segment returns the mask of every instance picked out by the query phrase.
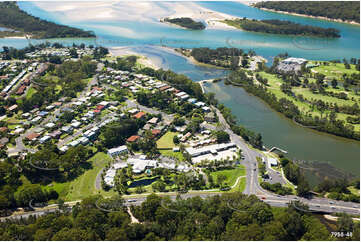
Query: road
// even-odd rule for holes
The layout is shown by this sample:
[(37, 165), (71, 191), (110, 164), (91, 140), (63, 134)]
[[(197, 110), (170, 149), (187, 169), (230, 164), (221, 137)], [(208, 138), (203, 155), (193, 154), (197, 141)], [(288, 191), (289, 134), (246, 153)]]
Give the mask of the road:
[[(242, 151), (244, 156), (244, 164), (246, 171), (246, 186), (243, 193), (247, 195), (255, 195), (272, 206), (285, 207), (292, 201), (299, 201), (307, 205), (310, 210), (305, 212), (346, 213), (359, 215), (360, 213), (359, 204), (349, 202), (337, 201), (325, 198), (317, 198), (308, 199), (299, 197), (292, 195), (284, 196), (280, 196), (267, 191), (260, 187), (258, 177), (258, 165), (256, 157), (266, 158), (263, 153), (249, 147), (243, 139), (232, 131), (220, 111), (214, 107), (212, 107), (216, 112), (222, 129), (227, 132), (230, 136), (231, 141), (235, 143)], [(147, 194), (131, 195), (123, 196), (126, 201), (125, 206), (135, 205), (140, 205), (146, 198)], [(202, 198), (222, 194), (222, 192), (191, 191), (188, 193), (180, 195), (184, 199), (196, 196), (200, 196)], [(151, 109), (135, 103), (134, 101), (128, 100), (126, 101), (128, 108), (139, 108), (140, 110), (155, 114), (162, 113), (165, 117), (172, 118), (172, 116), (156, 110)], [(44, 211), (35, 211), (20, 215), (13, 215), (9, 217), (17, 219), (23, 216), (36, 215), (41, 215), (45, 213)], [(177, 194), (175, 193), (160, 193), (161, 196), (170, 196), (171, 200), (176, 200)], [(215, 130), (217, 127), (207, 124), (202, 124), (204, 127)], [(50, 207), (50, 211), (54, 211), (54, 207)], [(74, 204), (74, 202), (70, 202), (66, 204)], [(294, 207), (297, 209), (302, 210), (302, 208)], [(1, 218), (3, 221), (5, 218)]]
[(152, 114), (156, 115), (158, 114), (162, 114), (163, 118), (164, 118), (169, 121), (172, 121), (174, 117), (173, 116), (172, 114), (167, 114), (161, 111), (153, 109), (154, 108), (149, 108), (145, 106), (139, 104), (132, 100), (128, 99), (126, 100), (127, 108), (136, 108), (142, 111)]

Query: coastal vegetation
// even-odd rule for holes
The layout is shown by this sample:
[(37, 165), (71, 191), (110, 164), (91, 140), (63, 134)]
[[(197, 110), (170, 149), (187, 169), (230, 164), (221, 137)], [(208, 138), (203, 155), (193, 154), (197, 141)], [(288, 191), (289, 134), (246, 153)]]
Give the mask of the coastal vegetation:
[(288, 187), (283, 186), (279, 183), (271, 184), (267, 182), (261, 182), (260, 184), (262, 188), (263, 188), (270, 191), (280, 195), (288, 195), (292, 194), (292, 189)]
[[(359, 97), (360, 61), (354, 57), (349, 60), (315, 61), (308, 61), (300, 66), (300, 72), (282, 72), (278, 69), (279, 63), (289, 55), (287, 53), (280, 55), (275, 58), (272, 66), (268, 67), (262, 62), (258, 62), (256, 70), (251, 70), (250, 66), (251, 56), (256, 54), (252, 53), (245, 54), (241, 49), (227, 48), (219, 48), (215, 49), (201, 48), (195, 48), (192, 50), (187, 50), (181, 49), (184, 55), (191, 55), (199, 62), (226, 67), (231, 67), (232, 71), (225, 80), (225, 84), (230, 84), (244, 88), (247, 92), (251, 93), (267, 102), (270, 106), (287, 117), (293, 120), (298, 125), (311, 128), (336, 135), (358, 140), (360, 127), (359, 118), (359, 107), (360, 99)], [(227, 113), (223, 113), (228, 122), (236, 133), (241, 134), (248, 142), (251, 132), (236, 128), (231, 123)], [(238, 63), (230, 61), (235, 57), (238, 59)], [(254, 145), (256, 140), (252, 137), (253, 143)], [(223, 108), (218, 108), (222, 111)]]
[[(238, 70), (238, 71), (231, 73), (226, 83), (241, 86), (248, 92), (259, 97), (268, 103), (273, 108), (279, 112), (283, 113), (287, 117), (293, 120), (295, 123), (321, 131), (357, 140), (359, 139), (359, 132), (355, 130), (352, 124), (347, 124), (343, 119), (336, 119), (337, 114), (333, 107), (321, 100), (310, 100), (310, 104), (307, 103), (304, 96), (298, 96), (289, 93), (290, 85), (284, 84), (274, 89), (269, 88), (261, 82), (258, 84), (254, 82), (252, 77), (248, 77), (246, 73), (242, 70)], [(355, 111), (350, 111), (352, 114), (357, 116), (357, 111), (359, 107), (357, 103), (354, 105), (346, 108)], [(319, 115), (312, 116), (312, 110), (317, 110), (323, 113), (329, 112), (329, 115)], [(302, 98), (306, 104), (302, 104), (299, 102), (294, 102), (294, 99)], [(279, 88), (283, 89), (276, 94), (275, 91)], [(306, 107), (309, 105), (311, 110), (307, 111)], [(268, 84), (270, 79), (266, 79)], [(288, 96), (285, 92), (290, 94)], [(337, 109), (339, 113), (341, 111)]]
[[(333, 180), (329, 179), (325, 179), (324, 181), (317, 185), (315, 191), (320, 193), (325, 196), (332, 199), (359, 203), (360, 201), (360, 196), (359, 192), (360, 188), (360, 182), (359, 180), (353, 181), (349, 181), (345, 179), (339, 179)], [(354, 191), (359, 191), (357, 192), (352, 192)]]
[[(233, 166), (234, 160), (224, 159), (210, 162), (203, 170), (195, 169), (188, 173), (162, 168), (149, 168), (142, 174), (134, 173), (131, 165), (117, 170), (114, 179), (114, 188), (107, 187), (104, 181), (105, 173), (100, 173), (111, 167), (114, 163), (128, 157), (121, 155), (113, 160), (107, 153), (109, 148), (125, 144), (126, 138), (137, 133), (150, 118), (156, 118), (162, 122), (162, 114), (143, 113), (144, 118), (130, 119), (131, 115), (125, 110), (125, 100), (132, 101), (137, 100), (139, 104), (169, 113), (175, 113), (170, 129), (157, 143), (155, 137), (148, 131), (142, 131), (142, 138), (135, 142), (128, 141), (127, 148), (131, 154), (140, 151), (149, 159), (158, 158), (160, 148), (172, 148), (178, 142), (174, 126), (186, 126), (182, 134), (198, 132), (204, 119), (202, 112), (191, 104), (173, 100), (171, 92), (165, 95), (158, 91), (150, 92), (141, 90), (132, 93), (125, 88), (121, 88), (104, 77), (109, 70), (116, 73), (125, 73), (126, 80), (123, 84), (133, 81), (138, 84), (149, 81), (149, 77), (134, 79), (141, 74), (146, 74), (164, 82), (172, 88), (182, 90), (213, 108), (218, 108), (234, 132), (258, 149), (263, 149), (262, 135), (252, 132), (239, 125), (230, 110), (216, 100), (214, 93), (203, 94), (201, 86), (184, 75), (180, 75), (168, 70), (145, 68), (136, 65), (136, 57), (132, 56), (117, 59), (112, 62), (105, 60), (101, 63), (93, 61), (107, 53), (102, 49), (97, 49), (94, 56), (76, 57), (73, 49), (69, 47), (72, 57), (78, 61), (62, 58), (50, 61), (49, 68), (30, 85), (37, 87), (35, 92), (19, 100), (20, 111), (12, 114), (19, 120), (20, 115), (37, 107), (44, 108), (50, 104), (62, 100), (66, 103), (80, 98), (79, 93), (84, 90), (104, 90), (104, 99), (89, 96), (87, 104), (69, 107), (65, 104), (57, 117), (54, 123), (59, 124), (69, 123), (80, 118), (86, 111), (91, 110), (102, 100), (110, 103), (109, 109), (116, 109), (110, 114), (115, 117), (122, 114), (121, 119), (111, 121), (99, 125), (102, 118), (111, 112), (107, 109), (92, 119), (97, 122), (90, 125), (101, 126), (97, 140), (93, 140), (86, 146), (69, 147), (67, 151), (60, 150), (53, 139), (31, 147), (39, 150), (20, 159), (0, 154), (3, 159), (0, 163), (0, 211), (6, 216), (21, 206), (26, 209), (32, 202), (41, 203), (40, 207), (49, 203), (57, 203), (59, 211), (41, 216), (31, 216), (16, 221), (8, 220), (0, 223), (0, 238), (8, 240), (202, 240), (332, 240), (331, 236), (325, 225), (311, 213), (306, 213), (308, 207), (298, 202), (292, 203), (286, 208), (274, 208), (252, 195), (248, 196), (232, 191), (243, 191), (246, 184), (245, 180), (246, 168), (242, 165)], [(105, 199), (99, 195), (125, 194), (151, 192), (173, 192), (182, 193), (191, 190), (211, 189), (229, 192), (208, 198), (192, 197), (195, 192), (186, 201), (179, 198), (175, 201), (152, 194), (140, 205), (126, 207), (123, 198), (119, 196)], [(299, 196), (306, 196), (310, 189), (299, 170), (290, 160), (282, 163), (287, 179), (298, 185), (297, 192)], [(353, 223), (349, 216), (343, 215), (337, 229), (341, 231), (352, 231), (355, 239), (359, 239), (359, 225)], [(221, 130), (210, 132), (218, 143), (228, 142), (232, 136)], [(278, 185), (263, 184), (280, 194), (289, 194), (289, 189)], [(94, 85), (90, 82), (95, 74), (97, 66), (103, 66)], [(226, 60), (232, 53), (220, 49), (217, 54)], [(77, 199), (84, 199), (69, 210), (70, 203), (64, 204), (64, 200), (73, 201)], [(75, 129), (75, 133), (81, 133), (90, 128), (88, 124)], [(7, 106), (17, 101), (11, 97), (6, 100), (1, 99)], [(237, 160), (241, 160), (243, 152), (239, 151)], [(267, 82), (259, 77), (258, 80), (266, 86)], [(47, 56), (42, 56), (41, 61), (47, 62)], [(235, 49), (236, 54), (240, 56), (242, 52)], [(219, 126), (226, 130), (222, 122)], [(185, 147), (180, 143), (180, 150)], [(1, 126), (7, 122), (1, 121)], [(99, 189), (99, 182), (103, 190)]]
[(195, 30), (201, 30), (205, 29), (205, 25), (201, 22), (194, 21), (193, 19), (187, 17), (184, 17), (180, 18), (165, 18), (164, 21), (167, 22), (178, 25), (185, 28)]
[(303, 25), (289, 21), (280, 20), (276, 19), (266, 20), (261, 20), (249, 19), (245, 18), (241, 19), (223, 20), (223, 22), (231, 26), (242, 29), (248, 31), (258, 32), (271, 34), (294, 35), (312, 36), (330, 38), (340, 38), (339, 30), (332, 28), (324, 28), (308, 25)]
[(353, 21), (359, 23), (360, 21), (360, 5), (358, 2), (350, 1), (265, 1), (261, 2), (258, 2), (252, 5), (255, 7), (287, 12), (319, 17), (326, 17), (332, 19), (340, 19), (344, 21)]
[[(10, 158), (0, 163), (0, 172), (2, 174), (0, 181), (0, 208), (3, 216), (10, 212), (10, 210), (20, 206), (27, 207), (32, 199), (36, 202), (45, 202), (56, 199), (60, 196), (55, 190), (46, 186), (52, 182), (63, 183), (70, 181), (81, 175), (87, 170), (91, 169), (91, 164), (86, 160), (93, 155), (92, 150), (81, 146), (74, 148), (70, 148), (65, 154), (60, 154), (55, 145), (47, 144), (43, 148), (20, 162), (20, 164), (15, 165), (15, 161)], [(17, 167), (22, 167), (21, 173)]]
[[(78, 203), (69, 211), (66, 204), (60, 206), (61, 211), (38, 217), (31, 217), (17, 221), (8, 221), (0, 223), (0, 237), (5, 240), (91, 240), (132, 240), (136, 241), (147, 240), (276, 240), (332, 240), (331, 234), (318, 216), (302, 211), (307, 210), (307, 206), (299, 202), (294, 202), (285, 208), (273, 208), (260, 200), (255, 196), (247, 196), (240, 193), (230, 193), (203, 199), (196, 197), (172, 201), (167, 197), (162, 197), (152, 194), (139, 206), (131, 206), (130, 211), (136, 220), (132, 219), (130, 213), (124, 205), (124, 199), (118, 196), (103, 198), (99, 196), (91, 196)], [(359, 222), (353, 222), (350, 216), (342, 214), (334, 229), (352, 232), (351, 240), (359, 241)]]
[(86, 31), (76, 28), (57, 24), (32, 16), (25, 12), (21, 10), (15, 2), (8, 2), (0, 2), (0, 27), (5, 27), (11, 30), (0, 31), (0, 37), (17, 36), (21, 34), (30, 36), (32, 38), (58, 38), (81, 37), (95, 37), (95, 34), (91, 31)]
[(194, 58), (198, 63), (224, 68), (231, 69), (236, 69), (239, 65), (242, 56), (242, 64), (246, 65), (249, 63), (244, 61), (247, 57), (247, 53), (244, 53), (241, 49), (235, 48), (230, 48), (222, 47), (215, 49), (204, 47), (188, 49), (181, 48), (175, 50), (185, 56)]

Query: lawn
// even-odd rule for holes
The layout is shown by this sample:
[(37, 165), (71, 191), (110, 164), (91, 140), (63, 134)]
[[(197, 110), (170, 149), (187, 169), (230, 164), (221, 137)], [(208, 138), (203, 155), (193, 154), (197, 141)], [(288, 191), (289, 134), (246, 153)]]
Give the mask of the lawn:
[(185, 159), (182, 153), (180, 152), (174, 152), (171, 150), (159, 150), (162, 155), (170, 157), (173, 157), (180, 161), (184, 161)]
[(230, 192), (243, 192), (246, 186), (246, 177), (242, 177), (238, 182), (238, 183), (235, 187), (230, 190)]
[(175, 136), (179, 134), (176, 132), (167, 131), (156, 143), (157, 143), (157, 148), (172, 148), (176, 146), (173, 142), (174, 135)]
[(360, 190), (359, 190), (352, 186), (349, 186), (348, 189), (351, 193), (355, 195), (360, 196)]
[[(321, 113), (316, 109), (312, 109), (311, 105), (304, 102), (299, 101), (292, 97), (287, 95), (280, 90), (280, 87), (283, 81), (275, 75), (263, 72), (258, 72), (263, 78), (267, 78), (268, 80), (269, 87), (267, 88), (269, 92), (275, 94), (278, 99), (285, 98), (291, 101), (298, 106), (299, 110), (304, 113), (309, 112), (313, 117), (317, 116), (321, 117)], [(315, 99), (316, 100), (321, 100), (327, 103), (335, 103), (339, 106), (347, 105), (352, 106), (355, 102), (351, 100), (352, 96), (359, 104), (359, 98), (354, 93), (348, 92), (349, 100), (345, 100), (334, 97), (318, 94), (313, 93), (307, 88), (297, 87), (293, 87), (292, 89), (296, 96), (300, 94), (305, 98), (309, 100)], [(347, 117), (352, 116), (347, 114), (341, 113), (337, 113), (337, 119), (346, 121)], [(360, 124), (353, 124), (356, 131), (360, 130)], [(328, 91), (340, 92), (340, 89), (333, 89), (327, 88), (327, 92)], [(326, 113), (322, 114), (326, 116)]]
[[(331, 64), (327, 66), (325, 65), (321, 65), (317, 67), (312, 68), (312, 70), (325, 75), (327, 79), (332, 79), (334, 78), (339, 79), (342, 77), (343, 73), (347, 73), (345, 74), (350, 75), (353, 73), (357, 73), (359, 74), (360, 72), (356, 70), (355, 65), (350, 64), (351, 68), (350, 69), (346, 69), (343, 63), (334, 63), (328, 62)], [(315, 61), (311, 61), (309, 62), (314, 64), (317, 62)]]
[(108, 155), (102, 152), (99, 152), (89, 160), (92, 162), (93, 168), (84, 172), (83, 174), (70, 183), (69, 190), (65, 199), (70, 201), (79, 199), (87, 197), (87, 196), (96, 194), (95, 183), (96, 177), (100, 170), (105, 167), (105, 166), (111, 159)]
[(34, 95), (37, 91), (37, 90), (31, 86), (32, 87), (29, 87), (26, 93), (26, 98), (27, 100), (31, 98), (33, 94)]
[(111, 159), (106, 153), (100, 152), (93, 156), (90, 160), (93, 166), (92, 169), (86, 171), (81, 175), (72, 181), (61, 183), (53, 182), (51, 186), (47, 186), (46, 188), (49, 189), (51, 188), (58, 192), (60, 198), (66, 201), (72, 201), (84, 198), (91, 195), (95, 195), (97, 192), (95, 188), (95, 183), (96, 177), (100, 170), (106, 166), (107, 162)]
[[(244, 166), (238, 166), (237, 168), (231, 169), (226, 169), (220, 170), (213, 172), (210, 173), (216, 183), (217, 181), (217, 176), (221, 174), (225, 175), (226, 177), (225, 184), (226, 182), (229, 186), (233, 186), (239, 176), (244, 176), (246, 175), (246, 171), (244, 168)], [(242, 181), (241, 182), (242, 184)]]

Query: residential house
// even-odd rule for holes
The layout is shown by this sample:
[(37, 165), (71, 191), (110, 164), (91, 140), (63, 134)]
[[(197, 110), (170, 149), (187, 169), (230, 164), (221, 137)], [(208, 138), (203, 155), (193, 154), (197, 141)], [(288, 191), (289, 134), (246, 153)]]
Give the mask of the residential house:
[(132, 136), (127, 139), (127, 142), (133, 142), (137, 141), (140, 137), (141, 136), (135, 135)]
[(139, 119), (144, 118), (146, 114), (145, 113), (141, 111), (141, 112), (136, 113), (138, 114), (133, 115), (134, 118)]
[(147, 123), (154, 125), (156, 125), (158, 121), (158, 118), (157, 117), (153, 117), (153, 118), (147, 121)]
[(51, 138), (51, 136), (47, 135), (43, 136), (43, 137), (39, 139), (39, 142), (42, 144), (50, 140)]
[(30, 141), (33, 141), (37, 139), (40, 135), (41, 134), (35, 133), (31, 133), (27, 135), (26, 138), (27, 139)]
[(117, 156), (121, 154), (128, 153), (128, 151), (127, 146), (123, 145), (115, 148), (112, 148), (108, 150), (108, 154), (113, 157), (116, 156)]

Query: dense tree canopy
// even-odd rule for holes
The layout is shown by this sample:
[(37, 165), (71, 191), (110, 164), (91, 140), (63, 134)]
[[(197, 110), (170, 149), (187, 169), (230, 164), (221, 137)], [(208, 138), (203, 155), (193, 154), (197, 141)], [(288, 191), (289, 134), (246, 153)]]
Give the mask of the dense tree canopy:
[(165, 18), (164, 21), (172, 23), (186, 28), (196, 30), (200, 30), (205, 29), (205, 25), (201, 22), (197, 22), (190, 18), (184, 17), (180, 18)]
[(29, 34), (36, 38), (55, 38), (78, 37), (95, 37), (94, 33), (92, 32), (53, 23), (30, 15), (23, 11), (17, 6), (16, 2), (0, 2), (0, 22), (2, 26)]
[(301, 35), (322, 37), (326, 37), (333, 38), (340, 37), (339, 30), (332, 28), (324, 28), (308, 25), (303, 25), (289, 21), (285, 21), (276, 19), (266, 20), (256, 20), (254, 19), (252, 20), (244, 18), (243, 19), (225, 20), (225, 22), (233, 26), (244, 29), (244, 30), (258, 32), (274, 34), (295, 35)]
[[(300, 204), (296, 206), (290, 205), (286, 208), (272, 208), (254, 196), (247, 196), (240, 193), (232, 193), (219, 196), (214, 196), (204, 199), (197, 197), (190, 198), (186, 200), (178, 199), (174, 201), (152, 194), (139, 206), (132, 206), (131, 210), (134, 216), (141, 223), (131, 223), (130, 216), (120, 199), (112, 198), (106, 199), (96, 196), (87, 198), (73, 207), (72, 212), (53, 213), (37, 218), (32, 217), (17, 222), (11, 221), (0, 223), (0, 238), (8, 240), (66, 240), (202, 240), (331, 240), (330, 234), (320, 220), (311, 213), (305, 213), (295, 208), (300, 207), (307, 209), (304, 205)], [(352, 240), (357, 240), (359, 236), (356, 232), (358, 226), (352, 224), (352, 220), (345, 217), (339, 223), (340, 231), (347, 229), (355, 230)], [(99, 204), (105, 208), (112, 208), (107, 212), (99, 208)]]
[(314, 16), (320, 16), (329, 18), (334, 19), (338, 19), (354, 21), (360, 23), (360, 3), (357, 1), (281, 1), (267, 1), (265, 2), (261, 2), (254, 4), (254, 7), (271, 9), (279, 11), (285, 11), (289, 12), (309, 15)]

